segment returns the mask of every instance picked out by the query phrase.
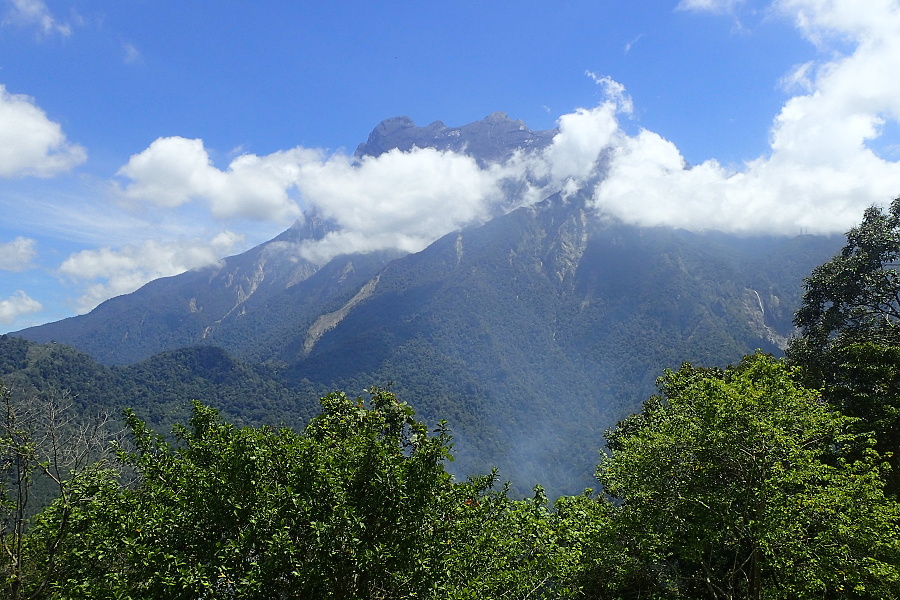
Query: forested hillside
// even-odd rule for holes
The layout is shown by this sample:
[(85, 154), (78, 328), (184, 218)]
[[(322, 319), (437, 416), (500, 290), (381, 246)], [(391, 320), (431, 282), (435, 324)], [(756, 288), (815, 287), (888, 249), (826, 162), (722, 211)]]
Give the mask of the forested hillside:
[(90, 356), (61, 344), (38, 344), (3, 334), (0, 338), (0, 378), (17, 397), (44, 397), (67, 398), (75, 413), (86, 416), (103, 413), (119, 419), (124, 408), (128, 407), (141, 412), (152, 425), (164, 431), (188, 417), (190, 399), (214, 406), (237, 424), (283, 423), (295, 426), (308, 421), (315, 413), (315, 405), (307, 397), (316, 397), (316, 391), (307, 386), (287, 387), (275, 371), (259, 365), (248, 365), (215, 347), (197, 347), (163, 353), (140, 363), (123, 367), (110, 367), (96, 363)]

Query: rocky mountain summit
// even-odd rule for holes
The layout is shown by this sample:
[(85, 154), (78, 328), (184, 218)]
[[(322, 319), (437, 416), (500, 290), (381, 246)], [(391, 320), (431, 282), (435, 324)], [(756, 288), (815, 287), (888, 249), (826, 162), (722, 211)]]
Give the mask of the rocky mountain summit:
[(512, 120), (504, 112), (495, 112), (483, 119), (460, 127), (448, 127), (440, 120), (423, 127), (416, 126), (413, 120), (405, 116), (396, 117), (384, 120), (371, 132), (366, 142), (359, 145), (355, 153), (357, 157), (371, 156), (376, 157), (393, 149), (408, 151), (415, 147), (422, 148), (432, 148), (442, 151), (447, 150), (470, 155), (483, 163), (507, 159), (517, 150), (539, 150), (549, 145), (557, 130), (533, 131), (520, 120)]

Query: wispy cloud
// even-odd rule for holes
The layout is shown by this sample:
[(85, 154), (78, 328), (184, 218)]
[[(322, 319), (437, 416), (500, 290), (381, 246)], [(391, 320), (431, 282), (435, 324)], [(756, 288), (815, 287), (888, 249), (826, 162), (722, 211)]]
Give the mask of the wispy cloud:
[(637, 42), (639, 42), (644, 36), (643, 32), (625, 44), (624, 49), (624, 54), (628, 54)]
[(124, 64), (141, 64), (143, 61), (143, 56), (137, 47), (132, 42), (122, 42), (123, 58)]
[(736, 8), (745, 3), (745, 0), (681, 0), (675, 10), (680, 10), (704, 12), (710, 12), (720, 14), (725, 14), (732, 13)]
[(65, 37), (71, 35), (72, 29), (70, 24), (56, 19), (42, 0), (7, 0), (8, 9), (3, 24), (37, 28), (39, 34), (44, 36), (57, 35)]

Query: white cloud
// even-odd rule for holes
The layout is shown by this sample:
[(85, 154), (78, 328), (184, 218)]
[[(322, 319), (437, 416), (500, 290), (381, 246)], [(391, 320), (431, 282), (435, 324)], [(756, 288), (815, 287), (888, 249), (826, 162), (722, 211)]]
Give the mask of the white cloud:
[(176, 241), (167, 243), (149, 240), (139, 245), (129, 245), (118, 249), (106, 248), (80, 251), (69, 256), (59, 267), (59, 272), (75, 280), (90, 282), (78, 303), (78, 312), (87, 312), (106, 299), (134, 291), (151, 280), (179, 274), (188, 270), (215, 264), (243, 239), (241, 235), (225, 230), (209, 241), (197, 240)]
[(873, 42), (878, 43), (886, 41), (885, 36), (896, 30), (898, 25), (898, 8), (896, 0), (867, 0), (863, 9), (859, 2), (852, 0), (776, 0), (772, 3), (775, 9), (792, 20), (802, 35), (812, 42), (827, 48), (830, 40), (841, 40), (864, 45)]
[(9, 9), (4, 20), (4, 24), (15, 24), (20, 26), (37, 27), (41, 35), (49, 35), (58, 34), (67, 38), (71, 33), (71, 25), (56, 20), (42, 0), (8, 0)]
[(124, 191), (128, 197), (167, 207), (174, 207), (189, 202), (193, 197), (202, 196), (209, 189), (208, 180), (220, 172), (213, 167), (201, 140), (197, 139), (192, 140), (179, 137), (169, 137), (156, 139), (147, 149), (131, 157), (128, 163), (119, 170), (118, 174), (134, 180)]
[(539, 175), (549, 175), (551, 182), (550, 187), (563, 188), (568, 180), (579, 183), (594, 174), (602, 151), (616, 143), (621, 134), (617, 118), (618, 114), (630, 115), (633, 109), (630, 97), (626, 94), (623, 86), (608, 77), (601, 77), (588, 71), (587, 75), (604, 88), (606, 100), (593, 109), (579, 109), (572, 113), (564, 115), (558, 119), (558, 132), (549, 146), (544, 149), (540, 156), (541, 165), (533, 165), (532, 170)]
[(35, 240), (19, 236), (10, 242), (0, 243), (0, 270), (11, 271), (15, 272), (25, 270), (32, 267), (31, 262), (35, 255)]
[(126, 198), (165, 207), (176, 207), (197, 199), (206, 201), (213, 215), (219, 218), (232, 218), (236, 217), (280, 221), (296, 218), (301, 214), (296, 201), (287, 194), (296, 181), (298, 159), (312, 151), (294, 150), (274, 153), (263, 157), (247, 154), (239, 156), (232, 161), (225, 172), (213, 166), (202, 140), (177, 137), (158, 138), (144, 151), (131, 157), (128, 163), (119, 170), (118, 174), (132, 180), (123, 190)]
[(31, 298), (23, 291), (19, 290), (7, 299), (0, 301), (0, 323), (7, 324), (11, 323), (18, 317), (22, 315), (38, 312), (43, 310), (43, 305), (39, 302)]
[(130, 180), (122, 190), (126, 199), (172, 209), (200, 200), (217, 219), (242, 218), (277, 221), (302, 217), (300, 205), (337, 224), (339, 231), (304, 249), (307, 257), (322, 262), (340, 253), (395, 248), (405, 251), (419, 251), (438, 237), (468, 223), (485, 218), (503, 198), (499, 183), (514, 172), (497, 166), (482, 170), (474, 159), (461, 154), (416, 148), (408, 152), (392, 151), (377, 157), (365, 157), (359, 161), (340, 152), (329, 156), (321, 151), (297, 148), (262, 156), (243, 154), (235, 157), (224, 172), (213, 165), (202, 141), (175, 137), (157, 139), (145, 151), (133, 156), (117, 173)]
[[(900, 80), (889, 75), (900, 70), (900, 8), (895, 1), (875, 0), (862, 9), (853, 0), (781, 0), (774, 6), (793, 20), (803, 36), (829, 51), (830, 61), (800, 65), (782, 81), (803, 92), (786, 101), (771, 127), (769, 152), (736, 170), (727, 170), (712, 159), (688, 170), (682, 168), (683, 159), (674, 144), (647, 130), (634, 137), (620, 136), (613, 146), (609, 177), (595, 187), (596, 206), (632, 222), (648, 225), (672, 225), (688, 228), (783, 233), (843, 231), (859, 220), (863, 210), (871, 204), (884, 204), (900, 193), (900, 163), (888, 161), (871, 148), (887, 122), (900, 120)], [(835, 54), (850, 42), (850, 53)]]
[(641, 33), (633, 39), (626, 43), (624, 47), (624, 54), (628, 54), (637, 42), (641, 40), (645, 34)]
[(27, 176), (49, 177), (70, 169), (86, 160), (86, 152), (83, 147), (68, 143), (59, 124), (49, 120), (44, 112), (27, 96), (8, 93), (3, 85), (0, 85), (0, 177)]

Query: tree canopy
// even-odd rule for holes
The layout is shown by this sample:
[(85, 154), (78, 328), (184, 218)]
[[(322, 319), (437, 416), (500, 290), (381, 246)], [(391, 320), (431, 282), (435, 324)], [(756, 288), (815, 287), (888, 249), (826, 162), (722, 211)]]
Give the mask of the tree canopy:
[(845, 413), (859, 418), (858, 428), (876, 433), (877, 447), (894, 467), (888, 477), (890, 490), (895, 495), (900, 494), (900, 355), (900, 273), (896, 270), (900, 260), (900, 197), (892, 202), (888, 210), (872, 207), (866, 210), (861, 224), (847, 232), (847, 243), (839, 254), (815, 269), (805, 281), (805, 291), (794, 321), (800, 332), (790, 343), (786, 353), (790, 362), (803, 368), (802, 379), (807, 386), (821, 390), (826, 399)]
[(701, 369), (688, 364), (660, 379), (660, 393), (608, 434), (608, 448), (596, 472), (604, 494), (561, 497), (552, 505), (538, 486), (530, 499), (512, 501), (493, 473), (458, 482), (444, 469), (453, 445), (445, 423), (431, 429), (415, 419), (412, 409), (386, 390), (373, 388), (366, 399), (335, 393), (321, 399), (321, 412), (303, 432), (265, 427), (234, 427), (209, 408), (195, 402), (191, 419), (168, 440), (152, 432), (135, 414), (126, 416), (132, 442), (118, 444), (119, 465), (72, 471), (62, 496), (37, 516), (28, 534), (21, 534), (22, 567), (7, 571), (5, 589), (16, 598), (477, 598), (893, 598), (900, 583), (900, 506), (883, 494), (880, 461), (868, 434), (853, 431), (854, 422), (795, 382), (796, 369), (759, 353), (728, 369)]
[(609, 435), (610, 451), (600, 463), (597, 476), (618, 507), (615, 527), (636, 567), (632, 569), (631, 594), (678, 598), (751, 598), (892, 597), (900, 583), (900, 552), (897, 505), (883, 495), (878, 457), (869, 448), (869, 437), (852, 433), (848, 427), (853, 420), (819, 401), (817, 392), (798, 387), (786, 365), (759, 353), (726, 370), (699, 369), (687, 364), (676, 372), (667, 372), (660, 382), (662, 395), (645, 403), (644, 411), (625, 420)]
[(321, 412), (301, 434), (285, 428), (235, 427), (223, 421), (215, 411), (196, 402), (188, 425), (176, 427), (174, 442), (155, 434), (131, 412), (126, 416), (133, 443), (119, 446), (120, 470), (95, 470), (77, 475), (67, 485), (78, 492), (78, 502), (56, 501), (39, 515), (26, 539), (26, 557), (33, 569), (15, 575), (19, 597), (86, 598), (468, 598), (501, 596), (568, 597), (574, 592), (562, 581), (579, 561), (580, 525), (558, 527), (561, 518), (574, 525), (587, 511), (553, 512), (539, 487), (532, 499), (512, 501), (503, 489), (494, 489), (494, 473), (457, 483), (443, 467), (452, 449), (449, 433), (442, 422), (432, 431), (415, 419), (412, 409), (385, 390), (373, 388), (367, 400), (334, 393), (321, 399)]

